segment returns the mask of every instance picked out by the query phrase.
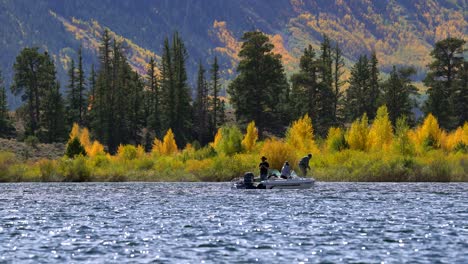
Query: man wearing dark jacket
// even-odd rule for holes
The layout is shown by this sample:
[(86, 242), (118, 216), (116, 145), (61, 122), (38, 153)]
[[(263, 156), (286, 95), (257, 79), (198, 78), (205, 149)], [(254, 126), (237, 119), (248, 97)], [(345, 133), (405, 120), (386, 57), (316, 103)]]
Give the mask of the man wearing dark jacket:
[(262, 156), (261, 160), (263, 161), (259, 164), (260, 172), (260, 176), (262, 181), (267, 179), (268, 176), (269, 164), (266, 160), (268, 159), (264, 156)]
[(302, 175), (304, 178), (307, 174), (307, 169), (311, 169), (309, 165), (309, 162), (312, 157), (312, 154), (309, 153), (309, 154), (301, 159), (299, 163), (299, 167)]

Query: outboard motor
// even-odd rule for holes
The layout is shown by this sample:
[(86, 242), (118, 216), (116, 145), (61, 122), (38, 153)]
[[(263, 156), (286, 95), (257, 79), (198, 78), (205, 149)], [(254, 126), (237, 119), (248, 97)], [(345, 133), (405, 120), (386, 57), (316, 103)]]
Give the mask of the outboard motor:
[(244, 184), (246, 189), (251, 189), (255, 188), (253, 184), (254, 182), (254, 174), (250, 172), (248, 172), (244, 174)]

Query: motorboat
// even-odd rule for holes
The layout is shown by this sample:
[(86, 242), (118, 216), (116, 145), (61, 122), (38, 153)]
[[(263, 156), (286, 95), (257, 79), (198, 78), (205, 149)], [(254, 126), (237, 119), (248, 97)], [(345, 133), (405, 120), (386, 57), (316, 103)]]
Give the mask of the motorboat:
[(297, 176), (293, 171), (290, 177), (282, 178), (277, 171), (269, 174), (271, 175), (265, 180), (260, 180), (260, 178), (255, 178), (254, 174), (250, 172), (245, 173), (243, 177), (233, 180), (234, 184), (233, 188), (240, 189), (309, 189), (314, 185), (315, 181), (313, 178), (305, 178)]

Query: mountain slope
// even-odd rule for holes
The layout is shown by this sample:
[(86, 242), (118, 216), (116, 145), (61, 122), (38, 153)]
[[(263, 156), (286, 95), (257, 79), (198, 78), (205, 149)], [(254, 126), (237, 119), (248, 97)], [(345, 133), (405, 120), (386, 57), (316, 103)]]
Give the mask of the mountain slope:
[[(324, 33), (336, 40), (343, 48), (349, 65), (361, 54), (376, 50), (383, 72), (389, 71), (393, 64), (414, 66), (419, 70), (418, 79), (422, 78), (430, 58), (429, 53), (435, 41), (449, 36), (466, 37), (468, 8), (465, 0), (398, 0), (382, 1), (360, 0), (282, 0), (278, 1), (260, 0), (161, 0), (157, 1), (69, 0), (58, 1), (0, 0), (0, 34), (0, 66), (7, 82), (11, 82), (14, 59), (23, 47), (35, 45), (47, 50), (54, 56), (62, 84), (67, 81), (65, 73), (70, 59), (76, 56), (76, 49), (82, 44), (85, 48), (84, 57), (86, 69), (93, 63), (97, 64), (96, 52), (101, 29), (108, 27), (120, 40), (124, 41), (133, 67), (143, 74), (146, 60), (151, 56), (157, 56), (161, 51), (163, 39), (177, 29), (185, 40), (189, 53), (189, 74), (194, 77), (197, 62), (209, 63), (214, 55), (218, 55), (226, 78), (232, 77), (238, 60), (237, 53), (240, 48), (239, 40), (244, 31), (258, 29), (270, 35), (278, 53), (282, 54), (286, 69), (290, 72), (295, 69), (303, 48), (310, 43), (317, 47)], [(18, 99), (10, 97), (11, 106), (18, 106)]]

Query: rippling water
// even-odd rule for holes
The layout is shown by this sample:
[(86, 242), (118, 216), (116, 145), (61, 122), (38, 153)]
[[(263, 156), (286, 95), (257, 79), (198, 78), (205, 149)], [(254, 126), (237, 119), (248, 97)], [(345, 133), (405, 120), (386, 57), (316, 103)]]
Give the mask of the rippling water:
[(391, 184), (319, 183), (311, 190), (231, 190), (228, 183), (145, 183), (27, 184), (0, 184), (0, 262), (58, 263), (83, 261), (90, 262), (178, 263), (197, 262), (215, 263), (256, 262), (265, 263), (324, 262), (371, 262), (468, 263), (468, 184)]

